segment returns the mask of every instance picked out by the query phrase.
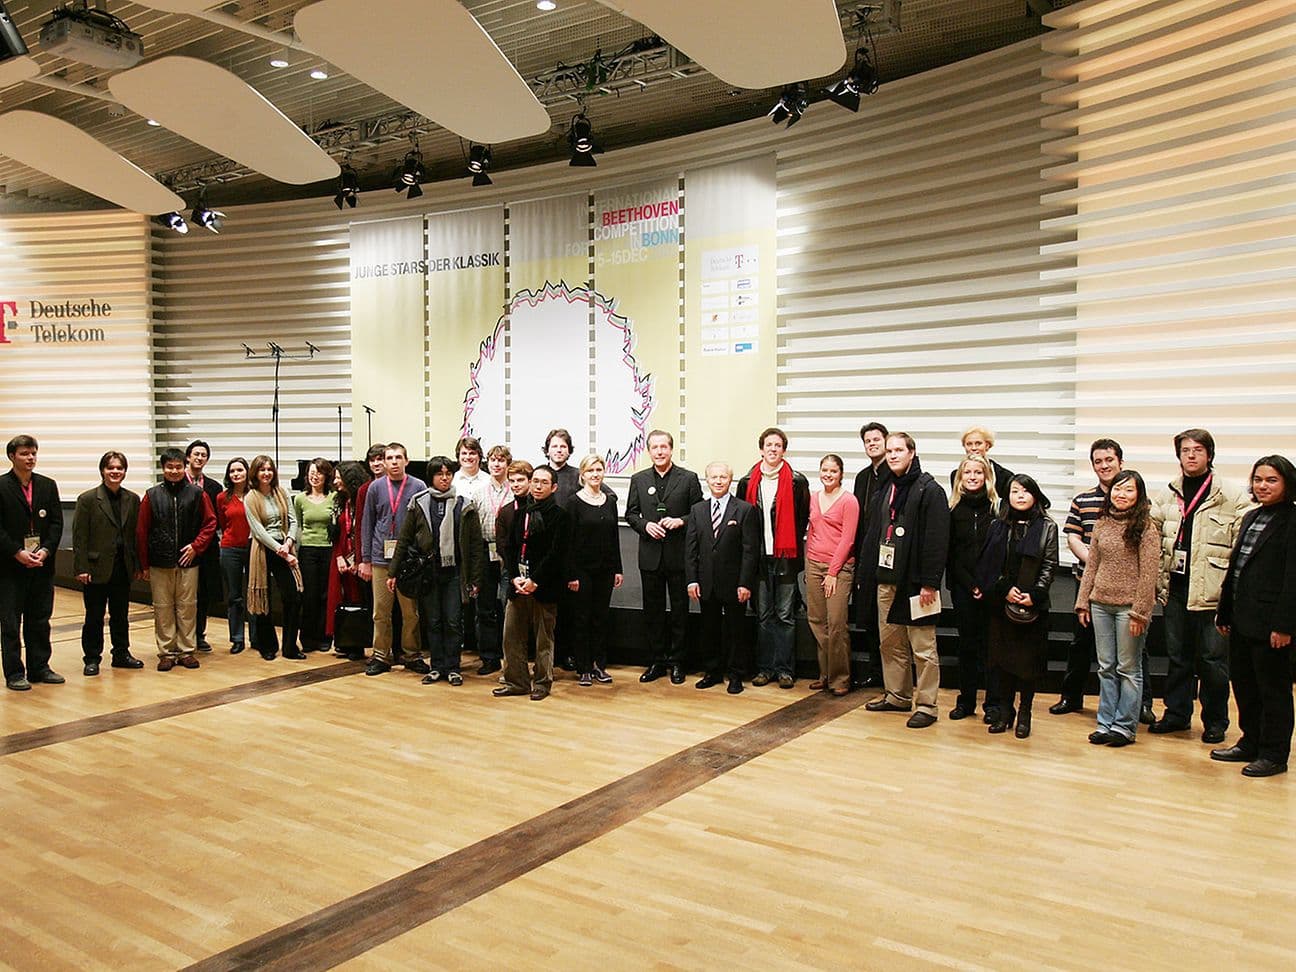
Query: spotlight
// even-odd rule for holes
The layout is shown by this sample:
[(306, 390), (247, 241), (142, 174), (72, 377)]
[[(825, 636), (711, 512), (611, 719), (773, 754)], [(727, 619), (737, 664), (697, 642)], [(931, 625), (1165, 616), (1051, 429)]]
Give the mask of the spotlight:
[(161, 225), (183, 235), (188, 233), (189, 227), (181, 214), (177, 212), (172, 212), (155, 217), (155, 220)]
[(594, 141), (592, 125), (583, 111), (572, 119), (567, 136), (571, 152), (569, 166), (580, 167), (595, 167), (596, 162), (592, 155), (599, 150)]
[(395, 189), (397, 193), (406, 192), (406, 199), (420, 198), (423, 194), (420, 184), (426, 176), (420, 150), (415, 146), (406, 155), (401, 166), (397, 171), (395, 181)]
[(472, 186), (479, 186), (491, 185), (492, 181), (487, 173), (492, 163), (492, 148), (488, 145), (479, 145), (475, 144), (471, 146), (467, 168), (473, 175)]
[(799, 121), (808, 106), (807, 88), (804, 82), (784, 87), (778, 100), (767, 114), (775, 125), (781, 124), (786, 121), (786, 127), (790, 128)]
[(218, 234), (223, 227), (223, 222), (226, 216), (223, 212), (209, 208), (206, 203), (206, 194), (205, 189), (200, 195), (191, 214), (190, 221), (214, 233)]
[(270, 67), (271, 66), (278, 69), (284, 68), (289, 66), (289, 61), (281, 55), (277, 55), (269, 60)]
[(151, 127), (160, 127), (161, 123), (151, 118), (146, 120), (146, 124)]
[(825, 89), (830, 100), (844, 108), (854, 112), (858, 112), (862, 95), (872, 95), (878, 90), (879, 82), (876, 70), (871, 61), (867, 49), (861, 48), (856, 51), (854, 65), (846, 77)]
[(350, 163), (346, 163), (342, 166), (338, 184), (338, 191), (333, 200), (335, 205), (339, 209), (343, 208), (344, 203), (351, 208), (355, 208), (357, 204), (357, 198), (359, 190), (359, 182), (357, 173)]
[(557, 3), (553, 0), (537, 0), (536, 6), (539, 10), (547, 12), (556, 9)]
[(321, 68), (316, 68), (309, 73), (309, 75), (312, 79), (319, 80), (326, 80), (330, 77), (327, 71)]

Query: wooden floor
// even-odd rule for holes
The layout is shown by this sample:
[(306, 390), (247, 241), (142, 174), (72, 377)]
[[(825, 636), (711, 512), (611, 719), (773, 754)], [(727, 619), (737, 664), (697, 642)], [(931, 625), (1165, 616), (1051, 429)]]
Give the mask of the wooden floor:
[[(54, 664), (69, 682), (0, 698), (0, 813), (5, 821), (0, 891), (0, 964), (13, 969), (344, 968), (365, 969), (600, 969), (1291, 969), (1296, 966), (1296, 776), (1246, 781), (1234, 765), (1212, 763), (1195, 735), (1148, 737), (1121, 751), (1088, 746), (1093, 713), (1051, 717), (1039, 705), (1032, 739), (989, 736), (979, 721), (947, 722), (920, 732), (904, 728), (902, 715), (866, 713), (859, 693), (838, 701), (806, 690), (750, 689), (739, 696), (637, 681), (638, 670), (614, 670), (615, 685), (580, 688), (566, 675), (544, 703), (490, 697), (495, 680), (467, 675), (464, 687), (424, 686), (401, 670), (375, 679), (331, 658), (266, 663), (253, 653), (229, 656), (217, 618), (209, 632), (217, 648), (197, 671), (105, 670), (94, 680), (80, 676), (79, 597), (58, 592)], [(135, 607), (135, 654), (152, 660), (149, 611)]]

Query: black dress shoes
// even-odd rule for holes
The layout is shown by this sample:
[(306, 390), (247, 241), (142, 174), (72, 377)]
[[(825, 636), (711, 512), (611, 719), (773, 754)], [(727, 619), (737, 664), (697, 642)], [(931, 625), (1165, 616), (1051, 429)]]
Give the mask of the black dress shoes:
[(407, 672), (425, 675), (429, 674), (431, 670), (427, 662), (422, 659), (423, 658), (408, 658), (403, 662), (403, 666)]
[(891, 702), (884, 696), (865, 703), (865, 709), (869, 711), (878, 712), (906, 712), (910, 711), (910, 707), (897, 705)]
[(920, 729), (929, 727), (937, 723), (937, 718), (929, 713), (923, 712), (914, 712), (906, 722), (907, 728)]
[(1150, 727), (1157, 722), (1152, 706), (1147, 704), (1142, 706), (1140, 711), (1139, 722)]
[(682, 666), (677, 664), (670, 667), (670, 679), (671, 683), (676, 685), (683, 684), (685, 680), (685, 674)]
[(667, 669), (665, 665), (657, 663), (653, 663), (641, 675), (639, 680), (643, 683), (653, 682), (667, 674)]
[(1238, 762), (1249, 763), (1256, 759), (1257, 754), (1238, 745), (1212, 750), (1209, 757), (1213, 760), (1223, 762)]
[(301, 660), (307, 657), (305, 653), (299, 650), (289, 651), (285, 650), (283, 653), (283, 657), (287, 659), (297, 660)]
[(66, 680), (63, 676), (55, 672), (51, 669), (47, 669), (43, 672), (28, 676), (29, 681), (34, 684), (38, 683), (45, 684), (64, 684)]
[(1226, 732), (1224, 728), (1219, 726), (1206, 726), (1200, 736), (1202, 742), (1208, 744), (1215, 744), (1222, 743), (1225, 738)]
[(32, 687), (28, 679), (23, 675), (16, 675), (6, 678), (6, 685), (7, 689), (17, 691), (29, 691)]
[(145, 666), (143, 661), (128, 653), (124, 655), (115, 655), (110, 666), (114, 668), (133, 669), (141, 669)]
[(955, 721), (964, 719), (974, 714), (974, 711), (966, 708), (960, 703), (955, 706), (950, 712), (948, 716), (950, 720)]
[(89, 677), (98, 676), (100, 673), (100, 663), (96, 661), (94, 662), (85, 662), (83, 670), (83, 675)]
[(491, 659), (489, 660), (484, 660), (476, 673), (481, 676), (489, 675), (500, 671), (502, 666), (498, 660)]
[(1164, 718), (1150, 725), (1148, 731), (1153, 734), (1166, 734), (1190, 730), (1190, 724), (1162, 717)]
[(740, 694), (745, 690), (741, 679), (735, 677), (728, 680), (727, 693), (733, 695)]
[(706, 689), (722, 683), (722, 679), (719, 676), (708, 673), (703, 676), (694, 686), (699, 689)]
[(1099, 730), (1091, 733), (1088, 737), (1088, 741), (1092, 744), (1097, 745), (1109, 745), (1116, 736), (1116, 734), (1103, 730)]
[(1260, 758), (1246, 765), (1242, 770), (1242, 775), (1253, 778), (1260, 778), (1272, 776), (1287, 772), (1287, 765), (1265, 758)]
[(1050, 706), (1048, 710), (1050, 714), (1059, 715), (1082, 711), (1083, 707), (1081, 702), (1072, 699), (1062, 698), (1057, 702)]

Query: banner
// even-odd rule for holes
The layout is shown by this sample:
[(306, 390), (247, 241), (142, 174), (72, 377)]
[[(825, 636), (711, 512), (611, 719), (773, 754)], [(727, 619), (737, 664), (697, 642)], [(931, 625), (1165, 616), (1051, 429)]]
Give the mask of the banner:
[[(681, 436), (680, 313), (680, 204), (677, 178), (595, 193), (594, 211), (595, 287), (602, 301), (621, 316), (622, 325), (610, 321), (596, 329), (596, 373), (598, 377), (598, 405), (594, 418), (594, 435), (618, 467), (615, 471), (628, 473), (649, 465), (644, 439), (654, 426), (672, 432), (680, 448), (676, 456), (682, 463), (685, 453)], [(629, 381), (618, 380), (617, 371), (628, 368), (633, 372)]]
[[(482, 360), (492, 361), (496, 353), (496, 331), (505, 305), (504, 214), (502, 206), (430, 215), (427, 224), (427, 348), (426, 406), (427, 455), (452, 454), (455, 441), (465, 433), (477, 435), (485, 449), (506, 442), (505, 395), (502, 368), (493, 373), (480, 367)], [(452, 406), (462, 401), (463, 409)], [(503, 347), (498, 348), (502, 364)]]
[(372, 436), (379, 442), (403, 442), (412, 458), (418, 458), (425, 447), (425, 313), (424, 278), (427, 272), (422, 215), (390, 220), (350, 224), (350, 245), (352, 392), (352, 425), (358, 454), (369, 444), (359, 445), (361, 435), (368, 435), (365, 407), (372, 409)]
[(775, 158), (771, 155), (687, 172), (685, 176), (688, 222), (685, 246), (686, 282), (685, 315), (686, 421), (690, 462), (700, 473), (709, 461), (729, 461), (739, 476), (757, 459), (756, 438), (762, 428), (775, 423), (777, 414), (776, 298), (776, 201)]

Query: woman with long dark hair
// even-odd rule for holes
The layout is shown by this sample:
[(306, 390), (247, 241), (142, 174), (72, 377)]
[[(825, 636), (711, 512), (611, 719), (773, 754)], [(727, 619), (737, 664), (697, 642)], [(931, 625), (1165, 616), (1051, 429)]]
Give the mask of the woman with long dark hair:
[(234, 457), (227, 464), (224, 477), (224, 490), (218, 494), (215, 512), (220, 533), (219, 560), (224, 583), (228, 625), (231, 642), (230, 654), (240, 654), (245, 648), (246, 594), (250, 539), (250, 534), (244, 506), (246, 494), (249, 487), (249, 464), (243, 457)]
[(330, 528), (334, 515), (334, 504), (331, 494), (334, 487), (334, 466), (328, 459), (317, 457), (310, 462), (306, 474), (307, 490), (292, 497), (300, 538), (298, 552), (303, 585), (301, 613), (301, 643), (304, 652), (329, 651), (330, 644), (325, 617), (329, 571), (333, 542), (330, 536)]
[(273, 660), (279, 652), (279, 644), (271, 616), (270, 582), (272, 578), (279, 591), (283, 609), (283, 654), (285, 658), (299, 659), (307, 657), (297, 647), (302, 583), (295, 551), (297, 542), (297, 525), (288, 495), (279, 485), (277, 469), (272, 457), (259, 454), (251, 463), (250, 475), (253, 485), (245, 497), (244, 508), (252, 540), (249, 555), (247, 608), (250, 615), (253, 647), (267, 660)]
[(1126, 468), (1113, 479), (1091, 537), (1089, 561), (1084, 572), (1075, 605), (1080, 624), (1094, 626), (1100, 690), (1096, 731), (1089, 736), (1091, 744), (1121, 747), (1135, 742), (1142, 697), (1142, 676), (1140, 657), (1155, 601), (1160, 562), (1160, 532), (1150, 516), (1150, 503), (1142, 476)]
[(805, 573), (807, 620), (818, 645), (819, 678), (809, 686), (841, 697), (850, 691), (850, 639), (848, 627), (848, 601), (854, 582), (855, 553), (854, 544), (859, 516), (859, 504), (852, 492), (843, 489), (844, 465), (840, 455), (828, 454), (822, 458), (819, 469), (823, 489), (811, 498), (809, 522), (805, 550)]
[(986, 724), (993, 724), (997, 719), (998, 695), (990, 671), (988, 659), (988, 639), (992, 607), (989, 599), (975, 597), (977, 564), (992, 523), (999, 512), (1001, 498), (997, 492), (994, 467), (984, 455), (968, 455), (955, 470), (950, 503), (950, 542), (947, 556), (946, 579), (951, 595), (958, 635), (958, 665), (959, 697), (949, 716), (952, 721), (976, 715), (978, 688), (985, 687), (983, 707)]
[[(362, 487), (370, 481), (370, 474), (362, 463), (349, 461), (339, 464), (334, 474), (334, 486), (330, 534), (332, 541), (325, 619), (325, 634), (332, 643), (335, 634), (334, 625), (337, 608), (342, 605), (364, 605), (364, 592), (369, 586), (361, 583), (356, 572), (356, 566), (359, 561), (357, 535), (354, 528), (357, 517), (357, 498)], [(365, 658), (364, 647), (339, 646), (336, 653), (356, 662)]]
[(621, 585), (623, 578), (618, 529), (617, 497), (603, 487), (605, 464), (601, 456), (590, 454), (579, 465), (580, 488), (566, 504), (571, 520), (568, 566), (569, 576), (568, 589), (573, 593), (575, 626), (575, 656), (579, 686), (590, 686), (595, 680), (605, 685), (613, 680), (606, 670), (607, 660), (606, 644), (610, 634), (610, 602), (613, 589)]
[[(973, 596), (987, 605), (989, 626), (988, 663), (1000, 698), (989, 733), (1004, 733), (1016, 723), (1016, 738), (1029, 737), (1032, 724), (1032, 707), (1036, 685), (1047, 666), (1049, 592), (1059, 561), (1058, 526), (1047, 514), (1050, 503), (1032, 476), (1018, 473), (1009, 480), (1009, 494), (1002, 515), (991, 524), (977, 568)], [(1014, 711), (1014, 695), (1019, 695), (1018, 708)]]
[(1216, 623), (1221, 633), (1230, 636), (1230, 674), (1242, 735), (1234, 746), (1211, 751), (1211, 758), (1222, 762), (1245, 762), (1243, 776), (1266, 777), (1287, 772), (1294, 722), (1291, 666), (1296, 619), (1296, 467), (1283, 455), (1268, 455), (1255, 462), (1250, 478), (1251, 497), (1261, 505), (1245, 514), (1222, 588)]

